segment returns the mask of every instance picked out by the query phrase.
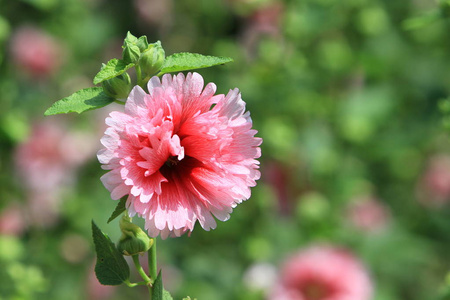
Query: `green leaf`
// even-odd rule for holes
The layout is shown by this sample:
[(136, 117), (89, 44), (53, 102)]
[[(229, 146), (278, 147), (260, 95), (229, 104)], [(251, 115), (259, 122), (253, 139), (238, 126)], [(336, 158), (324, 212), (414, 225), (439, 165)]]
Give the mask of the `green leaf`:
[(161, 274), (161, 270), (153, 284), (152, 295), (152, 300), (173, 300), (173, 299), (169, 292), (164, 289), (163, 286)]
[(93, 87), (80, 90), (71, 95), (56, 102), (49, 108), (45, 111), (44, 115), (48, 116), (57, 114), (68, 113), (72, 112), (81, 113), (85, 111), (99, 108), (109, 104), (113, 102), (115, 99), (107, 95), (103, 92), (103, 88), (99, 87)]
[(95, 271), (97, 278), (102, 285), (119, 285), (130, 278), (130, 270), (128, 265), (122, 254), (117, 249), (108, 236), (101, 231), (92, 220), (92, 226), (93, 238), (97, 255), (97, 262), (95, 267)]
[(129, 196), (126, 196), (121, 198), (114, 211), (108, 220), (107, 223), (109, 223), (119, 216), (120, 215), (126, 210), (126, 205), (127, 197)]
[(160, 271), (155, 280), (153, 284), (152, 295), (152, 300), (162, 300), (163, 298), (163, 286), (162, 282), (161, 271)]
[(120, 60), (115, 58), (108, 61), (109, 62), (105, 65), (104, 65), (94, 78), (93, 82), (94, 84), (98, 84), (105, 80), (107, 80), (113, 78), (122, 74), (127, 70), (136, 65), (134, 64), (136, 63), (127, 63), (123, 60)]
[(176, 53), (165, 58), (162, 68), (158, 75), (159, 76), (166, 73), (184, 71), (205, 68), (217, 65), (228, 63), (234, 60), (231, 58), (225, 57), (205, 56), (200, 54), (192, 53)]

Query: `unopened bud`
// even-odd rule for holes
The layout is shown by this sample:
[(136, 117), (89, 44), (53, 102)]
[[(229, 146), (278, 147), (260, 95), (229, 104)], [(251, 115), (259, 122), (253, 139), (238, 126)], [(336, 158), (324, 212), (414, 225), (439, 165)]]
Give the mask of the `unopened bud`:
[(130, 76), (126, 72), (118, 76), (102, 82), (102, 86), (104, 91), (107, 95), (117, 99), (125, 100), (128, 96), (132, 88)]
[(160, 41), (149, 45), (147, 49), (141, 54), (139, 61), (139, 65), (142, 71), (145, 76), (151, 76), (158, 72), (161, 68), (164, 62), (165, 58), (165, 52), (161, 45)]
[(130, 218), (128, 216), (124, 215), (119, 223), (122, 234), (117, 245), (117, 249), (124, 255), (132, 256), (133, 255), (141, 254), (149, 250), (153, 244), (153, 239), (149, 238), (147, 234), (138, 226), (132, 223)]

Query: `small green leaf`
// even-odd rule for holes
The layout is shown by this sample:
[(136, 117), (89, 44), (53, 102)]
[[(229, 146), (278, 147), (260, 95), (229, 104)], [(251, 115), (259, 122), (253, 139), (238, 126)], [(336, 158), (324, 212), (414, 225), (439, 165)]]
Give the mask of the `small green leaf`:
[(130, 273), (129, 267), (126, 261), (122, 255), (117, 249), (108, 236), (101, 231), (92, 220), (92, 226), (93, 238), (97, 255), (97, 262), (95, 267), (95, 271), (97, 278), (102, 285), (119, 285), (129, 279)]
[(152, 300), (173, 300), (173, 299), (169, 292), (164, 289), (163, 286), (161, 274), (161, 270), (153, 284), (152, 295)]
[(200, 54), (192, 53), (176, 53), (165, 58), (164, 63), (158, 75), (159, 76), (166, 73), (184, 71), (205, 68), (217, 65), (228, 63), (234, 60), (231, 58), (225, 57), (205, 56)]
[(157, 276), (153, 284), (152, 295), (152, 300), (162, 300), (163, 298), (163, 286), (161, 274), (161, 271), (160, 271)]
[(72, 112), (81, 113), (85, 111), (99, 108), (109, 104), (115, 100), (103, 92), (103, 88), (99, 87), (93, 87), (80, 90), (71, 95), (56, 102), (49, 108), (45, 111), (44, 115), (48, 116), (57, 114), (68, 113)]
[(94, 84), (98, 84), (105, 80), (107, 80), (113, 78), (122, 74), (127, 70), (134, 66), (136, 64), (134, 63), (126, 63), (124, 60), (120, 60), (115, 58), (108, 61), (109, 62), (105, 65), (104, 65), (94, 78), (93, 82)]
[(108, 220), (107, 223), (109, 223), (119, 216), (120, 215), (126, 210), (126, 206), (127, 196), (121, 198), (114, 211)]

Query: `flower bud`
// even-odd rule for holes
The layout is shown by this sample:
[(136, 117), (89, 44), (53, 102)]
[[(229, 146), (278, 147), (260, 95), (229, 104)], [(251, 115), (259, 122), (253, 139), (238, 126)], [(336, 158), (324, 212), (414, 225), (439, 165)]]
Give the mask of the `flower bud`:
[(104, 91), (107, 95), (112, 97), (116, 99), (120, 99), (125, 100), (128, 96), (132, 88), (130, 76), (126, 72), (118, 76), (102, 82), (102, 86)]
[(130, 256), (143, 253), (149, 250), (153, 244), (153, 239), (149, 238), (147, 234), (138, 226), (132, 223), (131, 222), (131, 218), (124, 214), (119, 223), (122, 234), (117, 245), (117, 249), (124, 255)]
[(122, 56), (123, 60), (127, 63), (134, 63), (138, 61), (140, 55), (140, 51), (138, 46), (133, 44), (128, 44), (123, 47), (123, 51)]
[(142, 71), (146, 76), (150, 76), (158, 72), (161, 68), (164, 62), (165, 58), (165, 52), (161, 45), (160, 41), (149, 45), (147, 49), (141, 54), (139, 61), (139, 65)]

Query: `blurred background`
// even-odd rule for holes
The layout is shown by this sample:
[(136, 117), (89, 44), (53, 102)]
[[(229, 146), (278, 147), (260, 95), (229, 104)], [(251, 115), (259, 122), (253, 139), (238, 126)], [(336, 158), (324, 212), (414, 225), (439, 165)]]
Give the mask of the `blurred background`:
[(147, 35), (149, 42), (161, 40), (167, 56), (178, 51), (233, 57), (234, 63), (199, 71), (207, 82), (216, 82), (220, 94), (238, 86), (263, 142), (261, 164), (262, 177), (249, 200), (237, 206), (229, 221), (219, 223), (216, 230), (205, 232), (198, 226), (191, 235), (158, 242), (159, 266), (163, 269), (165, 286), (177, 300), (188, 295), (199, 300), (268, 299), (287, 256), (313, 246), (324, 245), (346, 249), (364, 266), (372, 281), (375, 300), (409, 300), (444, 299), (445, 277), (450, 268), (450, 143), (448, 138), (450, 73), (450, 1), (328, 0), (129, 0), (0, 0), (0, 299), (147, 299), (146, 288), (100, 287), (93, 273), (95, 258), (89, 225), (92, 218), (115, 241), (119, 238), (118, 222), (105, 223), (116, 204), (98, 179), (103, 173), (95, 155), (105, 128), (104, 119), (115, 105), (83, 114), (44, 117), (43, 113), (52, 103), (82, 88), (89, 87), (102, 62), (121, 55), (121, 44), (128, 30), (136, 36)]

